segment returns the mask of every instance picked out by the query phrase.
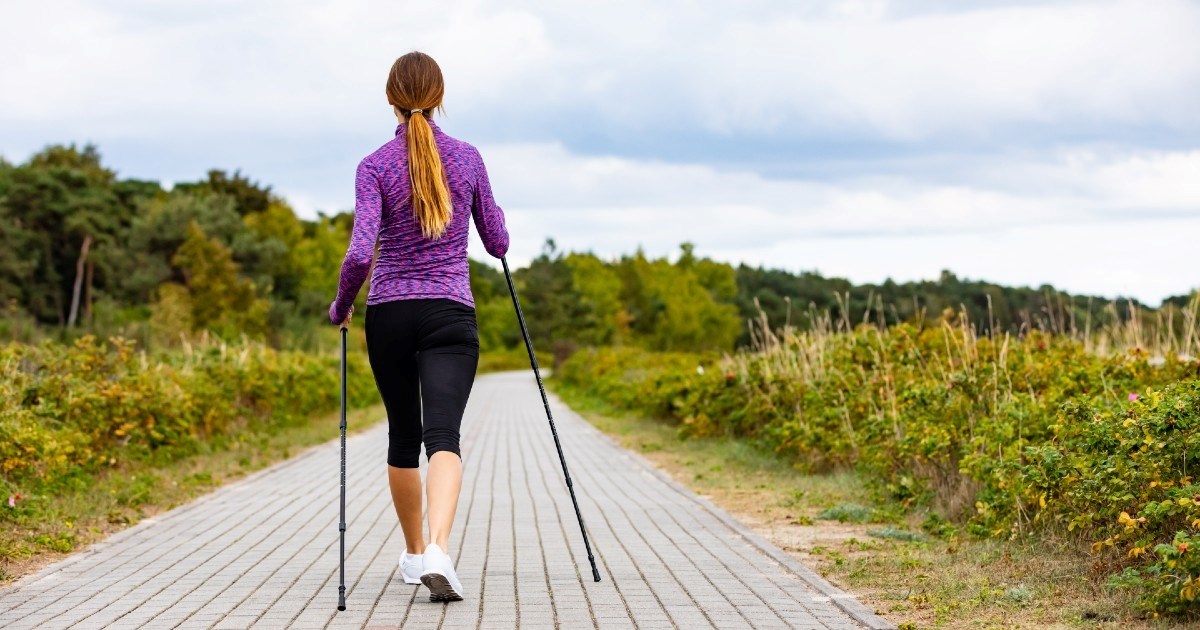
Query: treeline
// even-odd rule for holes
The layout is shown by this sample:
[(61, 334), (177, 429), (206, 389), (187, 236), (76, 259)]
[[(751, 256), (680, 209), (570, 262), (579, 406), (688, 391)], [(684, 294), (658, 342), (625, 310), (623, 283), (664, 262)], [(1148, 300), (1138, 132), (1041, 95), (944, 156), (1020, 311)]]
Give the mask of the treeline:
[(19, 166), (0, 161), (0, 295), (6, 308), (6, 337), (29, 339), (55, 332), (68, 337), (90, 332), (128, 336), (147, 344), (169, 343), (180, 335), (207, 330), (227, 339), (244, 334), (283, 346), (285, 334), (301, 334), (330, 301), (335, 271), (344, 254), (352, 218), (349, 214), (300, 220), (282, 198), (240, 174), (213, 170), (202, 181), (176, 184), (169, 192), (156, 182), (120, 178), (103, 164), (95, 146), (50, 146)]
[[(553, 240), (546, 241), (542, 253), (525, 268), (514, 272), (530, 333), (542, 350), (551, 350), (559, 361), (581, 346), (636, 345), (654, 350), (702, 349), (731, 350), (743, 324), (734, 301), (738, 291), (732, 266), (695, 256), (691, 243), (682, 244), (682, 254), (673, 262), (665, 258), (650, 259), (640, 251), (609, 262), (590, 253), (560, 252)], [(503, 273), (485, 265), (472, 265), (472, 284), (479, 312), (482, 339), (485, 335), (506, 346), (522, 343)], [(506, 314), (485, 322), (489, 314), (502, 312)]]
[[(588, 253), (563, 253), (550, 240), (542, 254), (518, 275), (526, 286), (522, 295), (536, 339), (549, 339), (559, 359), (581, 346), (634, 345), (653, 350), (691, 351), (751, 346), (751, 323), (807, 330), (822, 326), (845, 331), (862, 322), (887, 325), (944, 321), (967, 324), (983, 334), (1039, 330), (1082, 337), (1105, 330), (1146, 331), (1178, 335), (1190, 323), (1183, 310), (1191, 298), (1188, 294), (1167, 299), (1157, 310), (1133, 300), (1069, 295), (1047, 285), (1036, 288), (1014, 288), (981, 281), (964, 280), (947, 270), (933, 281), (855, 285), (846, 279), (724, 263), (697, 257), (692, 244), (684, 243), (676, 260), (647, 258), (641, 250), (608, 262)], [(491, 282), (503, 288), (503, 277), (486, 268), (479, 272), (497, 274)]]
[[(1180, 314), (1192, 297), (1188, 293), (1168, 298), (1156, 309), (1131, 298), (1108, 298), (1068, 294), (1048, 285), (1033, 288), (1004, 286), (984, 281), (961, 279), (949, 270), (942, 271), (938, 280), (898, 283), (889, 279), (881, 284), (855, 285), (843, 278), (827, 278), (812, 272), (794, 274), (786, 271), (741, 265), (737, 268), (737, 305), (744, 318), (753, 317), (756, 312), (755, 300), (774, 325), (790, 323), (800, 329), (811, 329), (814, 316), (829, 317), (853, 325), (861, 322), (894, 323), (966, 318), (981, 332), (1022, 332), (1036, 329), (1059, 333), (1096, 331), (1136, 319), (1146, 326), (1158, 327), (1160, 317), (1178, 332), (1184, 321)], [(748, 342), (748, 334), (739, 338), (740, 343)]]
[[(18, 165), (0, 161), (0, 337), (27, 340), (43, 336), (75, 337), (86, 332), (133, 337), (146, 346), (176, 343), (190, 334), (205, 330), (227, 339), (244, 335), (280, 346), (308, 347), (331, 301), (353, 220), (351, 212), (301, 220), (282, 197), (238, 172), (211, 170), (203, 180), (175, 184), (169, 191), (156, 182), (120, 178), (102, 163), (97, 147), (51, 146)], [(685, 242), (675, 259), (647, 257), (641, 250), (608, 261), (589, 253), (563, 252), (550, 239), (529, 266), (514, 271), (533, 336), (540, 348), (564, 357), (582, 346), (631, 345), (657, 350), (728, 350), (750, 343), (747, 321), (765, 315), (772, 324), (810, 328), (821, 317), (852, 323), (936, 320), (953, 312), (970, 318), (980, 330), (1095, 329), (1133, 318), (1156, 320), (1187, 302), (1187, 295), (1169, 299), (1160, 311), (1134, 302), (1062, 294), (1051, 287), (1017, 288), (960, 279), (948, 271), (933, 281), (855, 285), (844, 279), (724, 263), (696, 255), (694, 245)], [(521, 341), (503, 273), (491, 266), (472, 260), (471, 271), (484, 351), (518, 347)], [(363, 312), (366, 288), (359, 294), (357, 312)]]

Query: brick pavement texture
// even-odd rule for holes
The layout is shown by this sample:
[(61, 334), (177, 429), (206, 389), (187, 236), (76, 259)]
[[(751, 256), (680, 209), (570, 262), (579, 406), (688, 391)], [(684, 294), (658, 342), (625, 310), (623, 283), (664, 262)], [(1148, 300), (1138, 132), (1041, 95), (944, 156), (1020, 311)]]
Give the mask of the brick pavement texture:
[(552, 410), (603, 581), (593, 583), (582, 540), (533, 375), (527, 371), (479, 376), (475, 384), (463, 423), (464, 482), (449, 549), (466, 592), (462, 602), (432, 603), (424, 586), (404, 585), (396, 563), (405, 546), (386, 483), (386, 421), (347, 439), (347, 519), (345, 568), (347, 611), (337, 611), (339, 552), (338, 515), (340, 440), (336, 438), (117, 534), (0, 591), (0, 628), (689, 628), (887, 628), (891, 625), (705, 500), (670, 480), (640, 457), (621, 448), (552, 396)]

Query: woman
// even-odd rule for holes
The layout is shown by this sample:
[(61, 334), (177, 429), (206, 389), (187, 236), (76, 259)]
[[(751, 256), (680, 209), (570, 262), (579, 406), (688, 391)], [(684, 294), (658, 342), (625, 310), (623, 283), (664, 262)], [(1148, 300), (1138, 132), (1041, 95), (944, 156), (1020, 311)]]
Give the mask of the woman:
[[(357, 164), (354, 229), (341, 271), (338, 293), (329, 310), (330, 321), (345, 328), (350, 322), (355, 298), (369, 271), (377, 239), (380, 248), (368, 292), (365, 330), (370, 364), (387, 412), (389, 427), (388, 482), (407, 546), (398, 563), (406, 583), (427, 585), (431, 601), (460, 601), (464, 594), (447, 551), (463, 475), (458, 432), (478, 363), (478, 332), (467, 262), (469, 215), (473, 217), (488, 254), (500, 258), (510, 246), (503, 213), (494, 201), (484, 164), (476, 147), (444, 134), (431, 119), (434, 109), (441, 109), (444, 87), (440, 68), (430, 56), (414, 51), (395, 60), (386, 82), (386, 95), (397, 116), (396, 136)], [(429, 543), (423, 537), (421, 483), (418, 468), (422, 441), (426, 452)]]

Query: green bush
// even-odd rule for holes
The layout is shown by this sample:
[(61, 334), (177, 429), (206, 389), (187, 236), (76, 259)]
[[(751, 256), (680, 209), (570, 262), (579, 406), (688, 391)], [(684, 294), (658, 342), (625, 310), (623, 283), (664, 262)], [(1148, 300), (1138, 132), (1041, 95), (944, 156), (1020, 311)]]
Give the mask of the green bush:
[[(0, 474), (11, 489), (50, 481), (69, 472), (85, 472), (129, 458), (169, 460), (209, 447), (214, 440), (247, 430), (285, 426), (322, 411), (336, 411), (339, 398), (339, 358), (294, 352), (280, 352), (250, 341), (239, 345), (211, 343), (152, 357), (136, 350), (132, 341), (114, 337), (106, 345), (87, 335), (68, 345), (46, 340), (36, 345), (12, 343), (0, 347), (0, 397), (8, 402), (0, 410)], [(350, 406), (358, 407), (376, 403), (378, 396), (364, 353), (352, 353), (348, 358)]]
[(955, 521), (975, 536), (1014, 537), (1053, 529), (1099, 541), (1097, 552), (1118, 548), (1126, 555), (1111, 567), (1130, 568), (1120, 583), (1142, 585), (1146, 607), (1166, 611), (1192, 610), (1200, 568), (1192, 536), (1200, 537), (1200, 485), (1192, 481), (1200, 461), (1200, 361), (1168, 357), (1154, 363), (1141, 351), (1099, 357), (1071, 338), (1034, 333), (1022, 338), (980, 338), (960, 326), (921, 328), (902, 324), (885, 331), (866, 326), (848, 334), (793, 334), (763, 351), (721, 358), (706, 355), (656, 354), (628, 349), (592, 349), (579, 352), (565, 363), (558, 376), (564, 383), (597, 394), (616, 406), (676, 422), (683, 435), (728, 436), (765, 444), (810, 472), (852, 467), (862, 472), (880, 494), (906, 505), (928, 505), (939, 520)]
[(1069, 401), (1060, 410), (1049, 442), (1027, 448), (1027, 463), (1016, 468), (1026, 502), (1020, 508), (1035, 515), (1033, 520), (1063, 524), (1070, 530), (1080, 530), (1098, 539), (1092, 550), (1110, 556), (1110, 563), (1128, 565), (1115, 584), (1141, 587), (1143, 607), (1162, 612), (1196, 611), (1200, 586), (1200, 485), (1193, 480), (1200, 463), (1200, 380), (1190, 380), (1147, 392), (1128, 405), (1115, 408), (1086, 401)]
[(585, 348), (575, 353), (563, 365), (556, 376), (563, 383), (585, 389), (622, 408), (638, 411), (656, 418), (677, 418), (691, 406), (685, 399), (700, 383), (707, 382), (703, 377), (715, 368), (720, 356), (665, 352), (650, 352), (632, 347), (609, 347), (605, 348)]

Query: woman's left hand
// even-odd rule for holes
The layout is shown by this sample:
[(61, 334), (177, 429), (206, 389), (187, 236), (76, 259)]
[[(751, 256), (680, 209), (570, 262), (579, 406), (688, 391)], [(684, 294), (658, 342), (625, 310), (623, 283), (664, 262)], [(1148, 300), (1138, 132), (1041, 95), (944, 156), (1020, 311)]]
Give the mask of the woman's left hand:
[(352, 305), (349, 310), (345, 319), (339, 324), (339, 328), (343, 329), (347, 329), (351, 320), (354, 311), (354, 307)]

